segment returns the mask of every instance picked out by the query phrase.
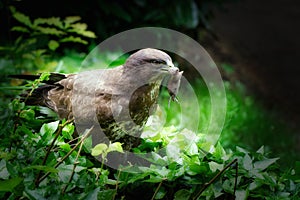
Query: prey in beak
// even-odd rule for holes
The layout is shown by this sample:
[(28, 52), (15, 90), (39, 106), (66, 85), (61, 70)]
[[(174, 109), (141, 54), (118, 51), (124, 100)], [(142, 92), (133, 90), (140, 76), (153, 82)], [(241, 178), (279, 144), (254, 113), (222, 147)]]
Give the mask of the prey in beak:
[(171, 71), (171, 76), (168, 82), (167, 86), (168, 92), (170, 96), (170, 97), (169, 101), (168, 106), (170, 106), (170, 100), (178, 102), (178, 100), (176, 96), (178, 92), (180, 85), (181, 79), (183, 72), (184, 71), (179, 71), (178, 67), (176, 71), (175, 69), (172, 73)]

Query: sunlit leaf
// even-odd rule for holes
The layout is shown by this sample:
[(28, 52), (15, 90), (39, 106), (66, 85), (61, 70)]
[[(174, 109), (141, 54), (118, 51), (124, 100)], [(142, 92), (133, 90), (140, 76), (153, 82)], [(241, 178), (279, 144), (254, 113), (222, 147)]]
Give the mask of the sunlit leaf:
[(13, 17), (18, 21), (29, 27), (32, 27), (32, 24), (30, 18), (22, 13), (16, 11), (14, 7), (10, 7), (12, 12), (13, 12)]
[(53, 121), (55, 122), (46, 123), (48, 124), (43, 124), (43, 125), (40, 130), (40, 132), (42, 136), (46, 134), (53, 134), (56, 130), (58, 127), (59, 121)]
[(0, 179), (8, 179), (9, 178), (9, 174), (7, 168), (6, 167), (6, 163), (4, 159), (3, 158), (0, 162)]
[(79, 37), (69, 36), (70, 37), (66, 37), (58, 41), (61, 42), (75, 42), (84, 44), (88, 44), (88, 42), (84, 40)]
[(106, 152), (107, 152), (108, 148), (108, 146), (106, 144), (102, 143), (101, 144), (97, 144), (92, 150), (91, 155), (93, 156), (97, 156)]
[(115, 143), (110, 144), (107, 151), (108, 152), (116, 151), (122, 153), (124, 152), (122, 146), (123, 145), (119, 142), (115, 142)]
[(253, 166), (251, 157), (247, 154), (246, 154), (243, 159), (243, 163), (242, 163), (244, 168), (248, 170), (254, 169), (253, 168)]
[(63, 24), (60, 18), (58, 17), (52, 17), (50, 18), (38, 18), (34, 20), (33, 25), (36, 26), (42, 24), (54, 25), (55, 26), (61, 28), (63, 28)]
[(257, 151), (257, 153), (259, 153), (263, 155), (264, 155), (264, 146), (261, 146)]
[(52, 27), (47, 27), (37, 26), (36, 29), (37, 30), (44, 34), (54, 35), (58, 36), (65, 35), (65, 32), (62, 31)]
[(244, 190), (237, 190), (235, 194), (236, 199), (241, 200), (246, 200), (248, 195), (248, 191)]
[(212, 161), (208, 163), (209, 165), (209, 167), (212, 172), (216, 172), (217, 170), (221, 171), (223, 169), (224, 165), (225, 164), (219, 164), (215, 162)]
[(279, 158), (273, 158), (271, 159), (265, 159), (261, 161), (256, 161), (254, 164), (254, 168), (257, 169), (261, 170), (262, 171), (264, 170), (271, 165), (276, 162)]
[(70, 26), (70, 24), (71, 24), (80, 20), (81, 20), (81, 17), (79, 16), (69, 16), (64, 19), (64, 20), (66, 28)]

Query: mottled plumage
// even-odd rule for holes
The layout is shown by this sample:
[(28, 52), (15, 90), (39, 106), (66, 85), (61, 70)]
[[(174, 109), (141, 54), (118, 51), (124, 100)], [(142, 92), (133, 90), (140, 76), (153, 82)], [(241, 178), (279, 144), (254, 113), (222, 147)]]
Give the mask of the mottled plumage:
[(159, 50), (147, 48), (149, 49), (143, 49), (131, 55), (123, 65), (110, 69), (103, 69), (88, 71), (77, 74), (71, 74), (65, 75), (52, 73), (49, 80), (42, 86), (36, 89), (33, 93), (27, 100), (26, 104), (46, 106), (53, 110), (58, 114), (60, 118), (75, 119), (76, 127), (89, 128), (93, 125), (100, 124), (101, 128), (108, 139), (112, 142), (118, 141), (123, 143), (123, 148), (127, 150), (138, 145), (140, 140), (140, 133), (149, 116), (151, 111), (157, 100), (161, 83), (164, 77), (169, 75), (174, 76), (178, 76), (179, 69), (174, 66), (169, 55)]

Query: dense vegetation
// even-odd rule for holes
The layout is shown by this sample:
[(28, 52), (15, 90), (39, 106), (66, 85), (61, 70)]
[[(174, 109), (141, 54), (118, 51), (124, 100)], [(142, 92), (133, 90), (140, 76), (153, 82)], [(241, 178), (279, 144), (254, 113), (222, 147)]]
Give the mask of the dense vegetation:
[[(152, 164), (148, 167), (111, 169), (93, 157), (99, 155), (105, 158), (114, 151), (123, 152), (120, 143), (114, 143), (108, 146), (100, 144), (91, 149), (88, 131), (77, 138), (73, 135), (74, 126), (70, 121), (60, 120), (51, 111), (39, 106), (27, 106), (16, 98), (24, 89), (33, 90), (43, 81), (47, 79), (49, 71), (69, 73), (78, 71), (78, 67), (84, 58), (84, 53), (65, 51), (63, 56), (56, 52), (67, 43), (86, 45), (88, 38), (94, 38), (95, 34), (87, 29), (86, 24), (79, 23), (80, 17), (50, 18), (38, 18), (33, 20), (11, 7), (12, 16), (20, 23), (11, 29), (22, 33), (13, 45), (0, 47), (4, 56), (0, 59), (1, 76), (2, 80), (0, 93), (1, 97), (0, 148), (0, 198), (6, 199), (136, 199), (141, 197), (147, 199), (230, 199), (235, 195), (237, 199), (298, 199), (300, 195), (300, 163), (294, 161), (289, 152), (280, 152), (289, 145), (294, 141), (276, 145), (273, 133), (287, 130), (271, 116), (255, 103), (252, 97), (246, 96), (242, 86), (238, 83), (225, 82), (227, 97), (227, 113), (225, 125), (218, 144), (210, 144), (206, 139), (205, 129), (210, 113), (210, 98), (205, 85), (201, 80), (195, 80), (193, 87), (200, 93), (199, 100), (201, 104), (201, 124), (196, 132), (180, 126), (179, 106), (172, 103), (168, 109), (168, 99), (166, 91), (162, 91), (160, 102), (161, 110), (149, 120), (143, 135), (143, 144), (133, 150), (142, 157), (144, 152), (152, 152), (147, 160)], [(45, 71), (39, 79), (23, 83), (10, 79), (4, 75), (19, 73), (36, 73)], [(292, 165), (282, 167), (277, 157), (273, 157), (269, 149), (282, 153), (284, 161)], [(159, 123), (160, 111), (167, 114), (165, 126), (161, 129), (156, 129)], [(109, 63), (114, 56), (112, 51), (98, 59)], [(256, 146), (262, 144), (269, 139), (268, 147)], [(117, 63), (123, 62), (126, 57), (122, 57)], [(193, 114), (182, 117), (187, 119), (191, 118)], [(166, 149), (162, 154), (158, 151), (162, 148)], [(179, 102), (186, 105), (190, 102)], [(194, 108), (190, 105), (191, 114)]]

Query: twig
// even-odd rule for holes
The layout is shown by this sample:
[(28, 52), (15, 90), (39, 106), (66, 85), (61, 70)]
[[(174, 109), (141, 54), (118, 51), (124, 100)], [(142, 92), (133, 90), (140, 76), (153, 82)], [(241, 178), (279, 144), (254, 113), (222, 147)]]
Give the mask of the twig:
[[(58, 161), (54, 167), (55, 168), (56, 168), (66, 159), (67, 159), (70, 154), (85, 140), (90, 134), (93, 128), (92, 126), (87, 132), (75, 146), (61, 159)], [(41, 177), (38, 183), (38, 184), (42, 181), (48, 176), (49, 176), (50, 172), (48, 172), (42, 177)]]
[(156, 195), (157, 195), (158, 192), (163, 182), (163, 179), (159, 184), (155, 191), (155, 192), (152, 197), (151, 200), (154, 200)]
[(238, 167), (237, 163), (233, 163), (236, 165), (234, 166), (236, 170), (235, 173), (236, 171), (235, 176), (234, 192), (234, 196), (236, 192), (237, 183), (238, 175)]
[(117, 193), (118, 187), (118, 181), (120, 177), (121, 171), (122, 170), (119, 170), (117, 178), (116, 186), (115, 190), (116, 190), (115, 194), (113, 196), (112, 200), (116, 200), (115, 199)]
[[(228, 164), (216, 175), (207, 183), (205, 183), (203, 187), (201, 189), (192, 199), (194, 200), (198, 198), (203, 192), (206, 189), (220, 176), (230, 167), (234, 166), (232, 165), (234, 164), (239, 160), (235, 159)], [(235, 195), (236, 183), (236, 182), (235, 183), (234, 193)], [(236, 172), (236, 179), (237, 181), (237, 170)]]
[[(71, 175), (69, 179), (69, 181), (63, 189), (62, 192), (63, 195), (67, 189), (69, 182), (70, 184), (72, 180), (75, 173), (75, 170), (78, 164), (79, 164), (78, 160), (80, 153), (81, 152), (84, 140), (81, 140), (81, 143), (79, 149), (77, 153), (77, 156), (76, 156), (72, 171)], [(86, 138), (85, 136), (84, 139)]]
[[(52, 142), (48, 148), (45, 156), (43, 160), (41, 165), (45, 165), (46, 162), (48, 157), (50, 154), (51, 150), (53, 147), (58, 137), (61, 133), (64, 127), (68, 124), (72, 122), (73, 122), (73, 118), (72, 120), (68, 120), (64, 123), (59, 125), (59, 126), (55, 134), (55, 136)], [(40, 170), (36, 178), (35, 183), (36, 187), (38, 187), (40, 180), (39, 181), (42, 172)]]

